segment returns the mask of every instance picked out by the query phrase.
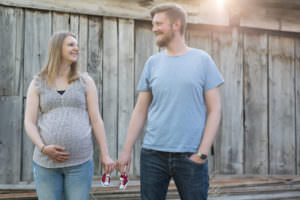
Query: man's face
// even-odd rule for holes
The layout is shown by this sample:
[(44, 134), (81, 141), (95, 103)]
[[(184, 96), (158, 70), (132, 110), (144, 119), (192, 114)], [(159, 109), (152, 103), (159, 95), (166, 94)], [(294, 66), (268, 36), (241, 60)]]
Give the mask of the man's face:
[(166, 47), (173, 38), (174, 36), (174, 31), (172, 27), (172, 25), (168, 17), (165, 13), (161, 12), (163, 13), (156, 13), (153, 18), (152, 20), (152, 24), (153, 24), (152, 30), (156, 36), (156, 44), (160, 47)]

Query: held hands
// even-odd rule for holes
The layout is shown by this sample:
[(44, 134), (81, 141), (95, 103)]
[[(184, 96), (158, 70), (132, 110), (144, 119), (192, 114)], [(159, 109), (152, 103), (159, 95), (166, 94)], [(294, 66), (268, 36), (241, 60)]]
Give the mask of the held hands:
[(64, 148), (60, 146), (56, 145), (46, 145), (43, 149), (43, 153), (49, 156), (53, 161), (57, 163), (61, 163), (66, 161), (69, 160), (70, 153), (68, 152), (64, 152)]

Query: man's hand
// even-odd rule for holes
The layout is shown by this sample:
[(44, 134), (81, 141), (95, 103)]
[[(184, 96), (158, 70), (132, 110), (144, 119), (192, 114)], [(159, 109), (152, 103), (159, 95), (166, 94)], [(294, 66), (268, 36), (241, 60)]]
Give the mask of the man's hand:
[(46, 145), (43, 150), (43, 153), (49, 156), (54, 162), (61, 163), (66, 161), (69, 160), (70, 153), (68, 152), (64, 152), (65, 148), (58, 145)]
[(192, 154), (189, 158), (191, 161), (196, 163), (203, 164), (206, 162), (206, 159), (204, 160), (199, 157), (198, 154)]
[(126, 174), (129, 174), (130, 167), (131, 157), (131, 153), (129, 152), (122, 152), (122, 153), (119, 158), (116, 162), (116, 166), (118, 170), (122, 174), (124, 174), (124, 169), (126, 166)]

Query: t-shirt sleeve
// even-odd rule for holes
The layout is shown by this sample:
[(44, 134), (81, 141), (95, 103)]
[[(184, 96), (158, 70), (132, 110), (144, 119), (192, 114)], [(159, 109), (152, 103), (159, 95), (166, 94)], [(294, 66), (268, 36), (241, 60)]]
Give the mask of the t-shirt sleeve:
[(143, 91), (145, 92), (150, 91), (152, 90), (150, 84), (150, 66), (149, 61), (150, 63), (149, 59), (145, 64), (143, 71), (138, 84), (137, 90), (139, 91)]
[(204, 91), (207, 92), (207, 91), (217, 87), (223, 84), (224, 82), (224, 80), (216, 65), (212, 59), (208, 54), (207, 57), (205, 64), (205, 78)]

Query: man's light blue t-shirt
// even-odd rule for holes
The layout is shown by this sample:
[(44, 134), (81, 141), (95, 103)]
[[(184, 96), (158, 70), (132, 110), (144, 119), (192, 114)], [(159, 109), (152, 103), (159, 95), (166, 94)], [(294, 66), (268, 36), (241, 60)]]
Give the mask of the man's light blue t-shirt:
[(192, 48), (186, 53), (179, 56), (169, 56), (163, 51), (150, 57), (146, 63), (140, 80), (138, 86), (138, 91), (152, 91), (153, 99), (148, 111), (146, 132), (143, 143), (143, 148), (169, 152), (197, 152), (203, 133), (206, 121), (206, 107), (204, 95), (205, 92), (218, 86), (224, 83), (223, 79), (214, 62), (208, 54), (201, 50)]

